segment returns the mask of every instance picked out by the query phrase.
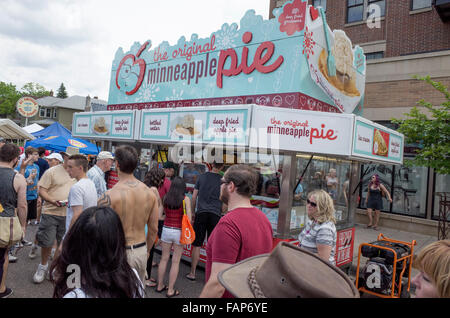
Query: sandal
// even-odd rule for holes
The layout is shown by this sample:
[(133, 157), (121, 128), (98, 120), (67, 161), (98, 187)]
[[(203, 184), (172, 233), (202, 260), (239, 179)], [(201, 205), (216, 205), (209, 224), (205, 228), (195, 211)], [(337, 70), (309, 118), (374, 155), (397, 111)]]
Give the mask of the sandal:
[(156, 288), (155, 287), (155, 291), (159, 293), (163, 292), (163, 291), (168, 289), (169, 288), (165, 285), (163, 285), (163, 288), (159, 290)]
[(366, 228), (372, 228), (372, 225), (367, 225)]
[(146, 280), (145, 285), (148, 287), (157, 287), (157, 281), (153, 278), (148, 279), (150, 280)]
[(192, 281), (195, 281), (197, 279), (194, 277), (190, 277), (189, 274), (189, 273), (185, 275), (186, 278)]
[(170, 298), (180, 295), (180, 294), (179, 290), (175, 290), (173, 294), (169, 295), (167, 292), (166, 297)]
[(378, 229), (378, 227), (377, 226), (373, 226), (372, 229), (377, 231)]

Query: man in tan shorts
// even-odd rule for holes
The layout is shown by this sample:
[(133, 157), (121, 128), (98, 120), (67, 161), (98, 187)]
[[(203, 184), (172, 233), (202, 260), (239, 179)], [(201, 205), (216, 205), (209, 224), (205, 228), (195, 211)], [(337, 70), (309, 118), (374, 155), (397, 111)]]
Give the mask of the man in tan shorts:
[[(98, 206), (108, 206), (114, 209), (121, 219), (125, 234), (128, 264), (137, 271), (142, 282), (145, 282), (146, 267), (148, 256), (156, 238), (158, 227), (158, 203), (155, 194), (143, 183), (134, 177), (133, 173), (137, 166), (138, 162), (138, 156), (136, 150), (132, 147), (127, 145), (118, 147), (115, 152), (115, 164), (118, 175), (119, 181), (114, 187), (103, 194), (98, 201)], [(148, 234), (145, 238), (145, 227), (146, 223), (148, 227)]]
[[(66, 205), (70, 189), (76, 180), (71, 178), (66, 170), (67, 161), (63, 163), (63, 157), (59, 154), (55, 153), (47, 157), (52, 167), (45, 171), (38, 184), (39, 188), (39, 194), (44, 201), (42, 211), (41, 220), (36, 236), (37, 245), (41, 247), (41, 262), (38, 266), (37, 270), (33, 277), (34, 283), (42, 283), (49, 267), (48, 262), (55, 240), (58, 247), (61, 243), (66, 230)], [(31, 258), (35, 258), (35, 246), (33, 246), (29, 256)]]

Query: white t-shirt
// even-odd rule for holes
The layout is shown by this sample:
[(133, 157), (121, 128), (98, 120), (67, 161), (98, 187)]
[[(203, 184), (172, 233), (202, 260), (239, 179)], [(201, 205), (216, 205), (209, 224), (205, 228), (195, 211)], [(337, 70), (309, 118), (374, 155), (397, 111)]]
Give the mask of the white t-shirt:
[(69, 193), (67, 210), (66, 225), (66, 235), (68, 231), (73, 217), (73, 212), (72, 207), (77, 206), (83, 206), (83, 211), (88, 208), (97, 205), (97, 192), (94, 184), (88, 177), (81, 179), (75, 184), (71, 188)]

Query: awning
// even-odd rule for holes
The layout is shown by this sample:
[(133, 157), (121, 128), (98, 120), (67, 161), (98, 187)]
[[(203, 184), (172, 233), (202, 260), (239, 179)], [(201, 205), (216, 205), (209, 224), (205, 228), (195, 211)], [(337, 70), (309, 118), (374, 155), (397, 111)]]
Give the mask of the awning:
[(0, 119), (0, 136), (6, 139), (10, 139), (31, 140), (35, 139), (35, 137), (27, 132), (22, 128), (9, 119)]
[(44, 129), (45, 128), (36, 123), (34, 123), (30, 125), (22, 128), (24, 129), (24, 130), (31, 134), (39, 131)]

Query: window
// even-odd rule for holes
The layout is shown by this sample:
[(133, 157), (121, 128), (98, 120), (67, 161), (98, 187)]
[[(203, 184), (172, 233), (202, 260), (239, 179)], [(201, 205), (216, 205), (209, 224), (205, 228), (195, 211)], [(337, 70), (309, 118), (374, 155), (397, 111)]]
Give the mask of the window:
[(53, 118), (57, 118), (57, 109), (55, 109), (57, 108), (53, 109)]
[(377, 52), (367, 53), (365, 54), (366, 58), (366, 60), (370, 60), (383, 58), (384, 57), (384, 53), (382, 50), (381, 52)]
[[(436, 174), (435, 177), (434, 198), (433, 209), (433, 213), (432, 218), (434, 219), (438, 219), (440, 214), (439, 215), (440, 204), (441, 198), (443, 202), (444, 201), (446, 196), (446, 198), (447, 202), (450, 198), (450, 191), (449, 193), (450, 185), (450, 175), (446, 175)], [(448, 220), (450, 223), (450, 214), (448, 214)]]
[(47, 108), (46, 111), (46, 116), (44, 117), (51, 118), (52, 118), (52, 109), (51, 108)]
[(371, 6), (376, 5), (380, 7), (380, 16), (385, 16), (386, 0), (347, 0), (347, 23), (357, 22), (366, 20), (370, 16), (376, 12), (374, 8), (370, 7)]
[(385, 7), (386, 5), (385, 0), (368, 0), (367, 17), (368, 17), (371, 15), (375, 14), (375, 9), (371, 8), (373, 9), (369, 10), (371, 5), (375, 5), (379, 6), (380, 10), (380, 17), (383, 16), (385, 16)]
[(317, 8), (318, 6), (319, 8), (319, 6), (323, 8), (326, 13), (326, 7), (327, 1), (325, 0), (314, 0), (313, 2), (313, 6)]
[(364, 0), (348, 0), (347, 7), (347, 23), (357, 22), (358, 21), (362, 21), (363, 19), (364, 5)]
[(417, 10), (425, 8), (431, 7), (432, 3), (432, 0), (412, 0), (411, 3), (411, 10)]
[(41, 107), (40, 110), (39, 116), (41, 117), (45, 117), (46, 112), (46, 108)]
[(374, 164), (362, 166), (361, 171), (366, 173), (363, 178), (362, 187), (360, 190), (361, 195), (360, 208), (365, 209), (367, 208), (365, 201), (367, 196), (368, 186), (370, 179), (374, 174), (379, 174), (380, 182), (384, 185), (391, 195), (393, 201), (392, 205), (385, 196), (382, 199), (382, 211), (385, 212), (425, 218), (426, 214), (427, 196), (428, 168), (415, 166), (411, 167)]

